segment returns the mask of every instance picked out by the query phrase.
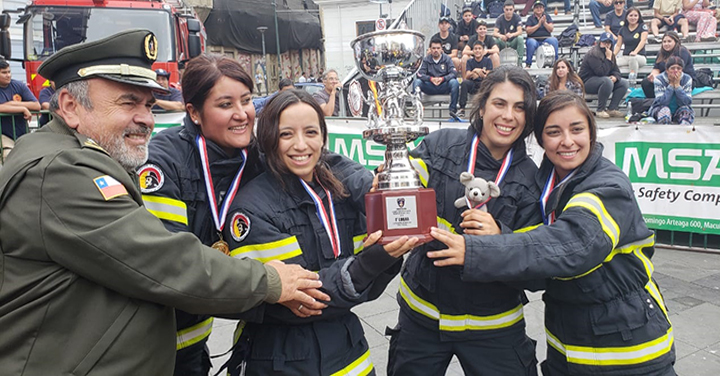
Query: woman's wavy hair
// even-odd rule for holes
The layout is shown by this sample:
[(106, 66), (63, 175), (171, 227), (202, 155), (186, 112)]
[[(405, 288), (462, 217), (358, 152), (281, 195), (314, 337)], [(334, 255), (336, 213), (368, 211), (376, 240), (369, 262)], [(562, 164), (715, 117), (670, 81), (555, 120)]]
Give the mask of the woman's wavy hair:
[(304, 90), (291, 89), (279, 93), (268, 101), (258, 121), (257, 132), (257, 139), (260, 150), (264, 153), (269, 171), (282, 183), (283, 189), (287, 189), (285, 179), (291, 174), (278, 152), (280, 134), (279, 125), (281, 114), (290, 107), (297, 104), (310, 105), (317, 114), (323, 141), (321, 156), (314, 170), (314, 175), (321, 185), (330, 191), (332, 195), (338, 198), (348, 197), (341, 181), (335, 177), (326, 161), (329, 152), (327, 148), (328, 136), (327, 126), (322, 110), (313, 97)]
[(557, 71), (559, 63), (564, 63), (568, 69), (567, 80), (574, 83), (579, 84), (582, 89), (583, 93), (585, 92), (584, 84), (582, 80), (576, 72), (574, 68), (570, 62), (566, 59), (560, 58), (554, 63), (552, 72), (549, 79), (550, 87), (550, 91), (563, 90), (566, 88), (559, 88), (560, 79), (557, 75)]
[(670, 51), (665, 51), (661, 46), (659, 50), (656, 58), (656, 62), (661, 62), (666, 61), (669, 57), (674, 56), (679, 56), (681, 49), (686, 48), (681, 45), (681, 41), (679, 35), (674, 31), (668, 31), (663, 35), (662, 39), (665, 39), (665, 37), (669, 37), (675, 41), (675, 47)]
[(522, 133), (516, 142), (523, 140), (532, 133), (537, 104), (537, 91), (535, 83), (529, 74), (522, 68), (515, 66), (501, 66), (492, 70), (482, 82), (477, 94), (473, 97), (471, 114), (470, 119), (471, 124), (478, 134), (482, 134), (483, 123), (483, 119), (480, 115), (480, 110), (484, 109), (492, 91), (497, 85), (505, 82), (509, 82), (523, 90), (524, 96), (523, 100), (525, 113), (525, 125)]
[(536, 140), (541, 147), (544, 147), (542, 137), (544, 128), (549, 117), (553, 112), (564, 109), (569, 106), (575, 106), (586, 118), (588, 122), (590, 135), (591, 149), (595, 145), (597, 138), (597, 126), (592, 112), (586, 103), (585, 99), (568, 90), (558, 90), (550, 93), (541, 100), (538, 107), (537, 116), (537, 121), (535, 122), (534, 133)]

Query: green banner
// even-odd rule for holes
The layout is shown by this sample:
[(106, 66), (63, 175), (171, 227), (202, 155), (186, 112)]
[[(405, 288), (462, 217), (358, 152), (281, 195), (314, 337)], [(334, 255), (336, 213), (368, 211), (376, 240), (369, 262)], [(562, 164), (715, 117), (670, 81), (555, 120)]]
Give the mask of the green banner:
[(720, 232), (720, 220), (695, 218), (684, 217), (680, 217), (669, 215), (660, 215), (642, 214), (649, 228), (661, 230), (669, 230), (685, 232), (710, 233), (716, 233)]

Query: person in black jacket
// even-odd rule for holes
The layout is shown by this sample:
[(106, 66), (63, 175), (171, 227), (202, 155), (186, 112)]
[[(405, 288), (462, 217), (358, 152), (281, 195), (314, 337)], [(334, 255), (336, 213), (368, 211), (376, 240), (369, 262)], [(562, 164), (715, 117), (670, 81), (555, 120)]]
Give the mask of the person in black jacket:
[(426, 254), (439, 267), (456, 268), (461, 265), (463, 280), (481, 282), (502, 281), (507, 282), (535, 278), (548, 278), (544, 296), (547, 357), (541, 368), (544, 375), (606, 375), (613, 376), (636, 375), (674, 376), (674, 334), (663, 297), (653, 277), (654, 233), (647, 228), (628, 177), (614, 163), (603, 157), (603, 146), (596, 141), (597, 129), (594, 118), (584, 99), (568, 91), (557, 91), (549, 94), (539, 103), (535, 137), (546, 152), (536, 179), (537, 187), (544, 187), (539, 206), (544, 224), (523, 233), (493, 236), (456, 235), (439, 229), (432, 229), (432, 235), (447, 245), (447, 249)]
[[(598, 43), (586, 54), (581, 66), (579, 74), (584, 83), (586, 94), (598, 94), (598, 106), (596, 112), (596, 116), (602, 118), (616, 117), (621, 118), (625, 115), (618, 110), (620, 103), (626, 94), (629, 84), (627, 80), (623, 79), (619, 70), (613, 50), (614, 40), (610, 32), (604, 32), (601, 35)], [(608, 98), (610, 101), (609, 108), (607, 105)]]
[(676, 56), (683, 60), (684, 65), (683, 72), (695, 80), (695, 71), (691, 54), (681, 43), (680, 38), (676, 32), (672, 31), (667, 31), (662, 39), (662, 44), (657, 56), (652, 70), (642, 82), (641, 85), (646, 98), (655, 98), (654, 85), (654, 78), (666, 71), (666, 61), (672, 56)]
[(372, 185), (373, 175), (363, 166), (326, 150), (327, 128), (321, 109), (307, 92), (295, 89), (280, 93), (269, 101), (258, 124), (258, 143), (266, 158), (268, 170), (244, 187), (230, 208), (229, 221), (224, 231), (235, 258), (250, 258), (261, 261), (281, 260), (289, 264), (299, 264), (319, 273), (323, 291), (331, 298), (317, 296), (316, 304), (308, 305), (294, 300), (282, 305), (262, 305), (240, 316), (243, 320), (238, 327), (237, 340), (229, 369), (231, 375), (241, 374), (240, 362), (245, 359), (245, 375), (374, 375), (373, 365), (369, 358), (369, 348), (359, 319), (350, 309), (358, 304), (378, 298), (401, 268), (403, 255), (417, 243), (417, 238), (402, 237), (384, 246), (375, 243), (381, 235), (381, 230), (370, 235), (364, 243), (366, 224), (364, 197)]
[(443, 52), (442, 43), (439, 39), (433, 38), (430, 42), (430, 54), (425, 57), (421, 66), (417, 73), (417, 77), (413, 83), (413, 92), (418, 88), (424, 93), (432, 95), (441, 94), (451, 94), (449, 110), (452, 117), (456, 116), (459, 93), (459, 84), (457, 78), (457, 71), (452, 59), (448, 55)]
[[(413, 163), (423, 184), (436, 192), (438, 225), (454, 233), (477, 234), (509, 233), (541, 221), (536, 209), (539, 191), (533, 182), (537, 167), (526, 153), (525, 137), (531, 132), (536, 106), (536, 87), (529, 74), (519, 66), (500, 66), (487, 75), (474, 98), (470, 126), (466, 129), (445, 128), (431, 133), (411, 153)], [(494, 282), (484, 283), (467, 282), (460, 268), (436, 268), (424, 254), (429, 251), (445, 248), (439, 242), (424, 244), (409, 255), (402, 274), (398, 301), (400, 308), (397, 327), (387, 330), (391, 337), (389, 351), (388, 376), (418, 375), (443, 375), (453, 356), (457, 357), (466, 375), (537, 375), (535, 342), (526, 335), (523, 305), (527, 301), (520, 286)], [(465, 188), (458, 178), (464, 171), (499, 185), (501, 195), (484, 204), (487, 212), (481, 210), (482, 205), (456, 208), (455, 200), (465, 195)]]

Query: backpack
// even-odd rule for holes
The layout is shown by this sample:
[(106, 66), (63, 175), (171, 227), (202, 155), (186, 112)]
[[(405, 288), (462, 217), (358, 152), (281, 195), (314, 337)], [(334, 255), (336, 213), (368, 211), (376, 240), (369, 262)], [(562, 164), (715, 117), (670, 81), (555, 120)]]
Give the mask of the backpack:
[(596, 40), (594, 35), (588, 34), (584, 34), (583, 36), (582, 34), (576, 44), (577, 47), (591, 47), (595, 45)]
[(490, 18), (496, 19), (498, 17), (503, 14), (503, 2), (502, 2), (498, 0), (494, 0), (489, 2), (486, 6), (486, 8)]
[(695, 71), (695, 77), (693, 80), (693, 88), (708, 87), (714, 87), (713, 78), (713, 71), (709, 68), (701, 68)]
[(576, 24), (572, 24), (563, 30), (558, 39), (559, 47), (569, 47), (577, 43), (581, 35)]

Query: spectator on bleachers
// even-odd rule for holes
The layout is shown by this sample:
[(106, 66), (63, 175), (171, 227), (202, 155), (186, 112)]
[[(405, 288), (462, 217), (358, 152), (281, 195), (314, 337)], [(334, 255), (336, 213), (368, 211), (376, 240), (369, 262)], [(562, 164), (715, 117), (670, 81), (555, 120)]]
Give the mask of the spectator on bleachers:
[(460, 90), (460, 97), (459, 101), (460, 109), (458, 113), (458, 117), (465, 117), (465, 107), (467, 102), (468, 94), (475, 94), (478, 90), (482, 81), (493, 68), (493, 63), (484, 51), (485, 49), (484, 43), (476, 40), (472, 46), (474, 57), (473, 59), (467, 61), (465, 72)]
[(13, 80), (10, 65), (4, 58), (0, 57), (0, 113), (11, 114), (16, 114), (13, 116), (2, 116), (0, 119), (0, 127), (2, 131), (2, 136), (0, 144), (2, 147), (3, 158), (0, 158), (0, 162), (4, 159), (13, 147), (17, 138), (25, 134), (29, 131), (27, 127), (27, 121), (31, 120), (31, 115), (30, 111), (40, 111), (41, 105), (25, 83), (17, 80)]
[[(54, 81), (49, 81), (49, 85), (41, 90), (38, 96), (38, 100), (41, 106), (41, 110), (49, 110), (50, 101), (55, 92), (56, 87)], [(50, 118), (48, 113), (41, 115), (38, 121), (38, 125), (42, 126), (49, 122)]]
[[(530, 11), (536, 0), (527, 0), (525, 7), (521, 12), (521, 15), (524, 17), (528, 15)], [(564, 9), (565, 15), (570, 15), (572, 14), (571, 9), (571, 0), (563, 0), (564, 4)], [(547, 7), (548, 0), (543, 0), (543, 4)]]
[(679, 13), (683, 10), (683, 0), (656, 0), (653, 5), (654, 17), (651, 21), (651, 31), (654, 37), (651, 41), (655, 41), (656, 43), (660, 43), (661, 39), (659, 36), (659, 29), (667, 25), (668, 31), (676, 30), (682, 32), (683, 40), (687, 40), (689, 31), (688, 21), (683, 14)]
[(526, 68), (530, 68), (532, 63), (534, 52), (543, 43), (548, 43), (554, 48), (556, 60), (558, 56), (558, 42), (557, 38), (553, 37), (552, 33), (554, 29), (554, 24), (550, 15), (545, 12), (545, 5), (541, 0), (537, 0), (533, 6), (533, 14), (528, 17), (525, 25), (525, 29), (527, 33), (526, 48), (527, 53), (526, 62)]
[(478, 20), (478, 25), (476, 31), (477, 34), (470, 39), (462, 52), (462, 66), (466, 65), (468, 60), (474, 59), (474, 54), (472, 50), (472, 47), (477, 40), (484, 44), (484, 54), (489, 57), (493, 64), (494, 69), (500, 65), (499, 50), (494, 38), (491, 36), (487, 36), (487, 23), (483, 20)]
[(611, 32), (616, 40), (618, 39), (619, 32), (621, 28), (625, 22), (627, 11), (625, 8), (625, 0), (614, 0), (613, 3), (614, 7), (612, 12), (607, 12), (605, 19), (604, 27), (606, 32)]
[(696, 25), (696, 33), (695, 42), (708, 41), (712, 42), (716, 41), (717, 21), (715, 17), (715, 10), (709, 8), (714, 4), (708, 0), (683, 0), (683, 13), (690, 24)]
[(565, 59), (559, 59), (554, 63), (552, 72), (546, 84), (543, 88), (540, 88), (539, 99), (541, 99), (552, 91), (561, 90), (568, 90), (584, 98), (585, 96), (585, 90), (583, 82), (579, 75), (575, 71), (571, 63)]
[(655, 78), (654, 83), (655, 98), (649, 112), (656, 120), (658, 124), (664, 124), (677, 123), (683, 125), (688, 125), (694, 123), (694, 111), (691, 106), (692, 100), (692, 77), (683, 72), (684, 64), (683, 60), (676, 56), (671, 56), (666, 62), (667, 70)]
[(603, 28), (602, 23), (600, 15), (610, 12), (613, 8), (613, 0), (590, 0), (588, 7), (592, 16), (593, 22), (595, 28)]
[(443, 52), (442, 43), (440, 39), (433, 37), (430, 42), (430, 54), (425, 57), (421, 66), (413, 83), (413, 93), (419, 87), (422, 92), (430, 95), (447, 94), (451, 95), (449, 110), (452, 117), (456, 116), (459, 91), (459, 84), (457, 78), (457, 71), (450, 57)]
[(459, 39), (457, 35), (450, 31), (450, 23), (448, 17), (440, 17), (438, 25), (439, 32), (433, 35), (430, 39), (438, 39), (440, 42), (442, 47), (443, 53), (450, 57), (456, 69), (460, 71), (460, 66), (461, 60), (458, 56), (458, 45)]
[[(624, 114), (618, 110), (619, 104), (625, 95), (629, 86), (628, 81), (622, 78), (621, 73), (617, 65), (615, 56), (613, 52), (614, 41), (611, 33), (607, 32), (603, 32), (600, 37), (599, 41), (584, 57), (579, 74), (584, 83), (586, 94), (598, 94), (598, 106), (596, 112), (596, 116), (601, 118), (618, 117), (624, 117)], [(610, 103), (607, 107), (607, 102), (610, 97)]]
[(514, 0), (505, 0), (503, 8), (503, 15), (499, 16), (496, 21), (493, 35), (500, 50), (510, 47), (516, 50), (518, 54), (518, 65), (522, 65), (522, 60), (525, 54), (525, 44), (522, 36), (523, 28), (521, 17), (514, 12)]
[(462, 19), (459, 23), (457, 27), (456, 33), (459, 39), (458, 46), (458, 50), (462, 51), (467, 44), (468, 46), (468, 42), (474, 35), (476, 37), (478, 21), (474, 17), (472, 11), (470, 7), (463, 8)]
[(695, 78), (695, 72), (691, 54), (688, 49), (681, 45), (680, 39), (677, 33), (673, 31), (667, 31), (663, 37), (661, 47), (657, 55), (653, 69), (646, 78), (642, 81), (641, 85), (646, 98), (654, 98), (654, 78), (665, 71), (667, 60), (672, 56), (676, 56), (683, 60), (684, 66), (683, 71), (687, 74), (694, 80)]
[[(648, 27), (644, 23), (639, 9), (635, 7), (631, 7), (627, 12), (624, 23), (619, 32), (614, 52), (617, 58), (617, 63), (619, 67), (629, 67), (630, 71), (628, 78), (631, 85), (634, 85), (640, 68), (647, 63), (645, 46), (647, 41), (648, 31)], [(619, 54), (622, 47), (622, 55)]]

